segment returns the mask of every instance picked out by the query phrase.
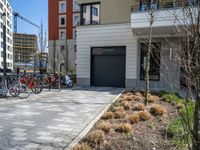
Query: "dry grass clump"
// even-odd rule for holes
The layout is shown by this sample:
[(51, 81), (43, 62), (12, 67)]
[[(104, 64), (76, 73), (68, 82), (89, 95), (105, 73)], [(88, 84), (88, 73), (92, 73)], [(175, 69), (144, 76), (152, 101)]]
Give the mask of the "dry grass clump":
[(134, 105), (134, 110), (141, 111), (145, 110), (145, 105), (142, 103), (138, 103)]
[(131, 102), (128, 102), (126, 101), (122, 103), (123, 106), (125, 110), (130, 110), (131, 108)]
[(136, 114), (139, 116), (139, 120), (142, 121), (146, 121), (150, 119), (151, 118), (151, 114), (149, 112), (143, 111), (141, 111)]
[(126, 114), (126, 112), (124, 111), (116, 111), (114, 114), (116, 119), (123, 118), (125, 118)]
[(105, 142), (105, 135), (103, 131), (99, 130), (96, 130), (91, 132), (85, 137), (84, 141), (88, 143), (90, 145), (96, 145), (99, 144), (97, 145), (102, 144)]
[(131, 124), (136, 123), (137, 123), (141, 120), (140, 119), (138, 114), (132, 114), (134, 115), (130, 115), (129, 118), (128, 118)]
[(103, 122), (97, 126), (97, 128), (103, 130), (105, 132), (109, 132), (112, 126), (111, 125), (109, 122)]
[(133, 129), (133, 127), (128, 123), (123, 123), (119, 125), (116, 129), (117, 132), (132, 133)]
[(159, 98), (158, 96), (150, 95), (149, 93), (148, 98), (148, 102), (152, 103), (156, 102)]
[(114, 115), (113, 112), (109, 111), (110, 112), (106, 112), (101, 118), (106, 120), (111, 119), (112, 119)]
[(85, 143), (81, 143), (83, 144), (78, 144), (74, 146), (72, 150), (90, 150), (90, 147)]
[(129, 91), (123, 93), (126, 95), (131, 96), (133, 95), (133, 92)]
[(142, 101), (143, 99), (143, 97), (135, 95), (133, 97), (134, 102), (135, 101)]
[(155, 116), (160, 115), (160, 116), (164, 114), (166, 111), (166, 110), (163, 106), (156, 104), (155, 104), (151, 106), (150, 109), (150, 113)]
[(133, 99), (133, 95), (127, 95), (125, 96), (124, 96), (123, 100), (126, 101), (132, 101)]
[(140, 92), (136, 92), (135, 95), (138, 96), (143, 97), (143, 96)]
[(114, 107), (114, 111), (124, 111), (124, 108), (121, 106), (117, 106), (119, 107)]

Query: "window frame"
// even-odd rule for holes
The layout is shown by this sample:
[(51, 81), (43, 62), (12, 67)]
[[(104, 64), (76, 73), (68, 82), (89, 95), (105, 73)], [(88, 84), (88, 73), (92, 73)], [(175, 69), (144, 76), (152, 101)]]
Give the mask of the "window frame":
[[(92, 3), (85, 3), (80, 5), (80, 25), (98, 25), (96, 24), (91, 23), (93, 22), (93, 21), (92, 6), (95, 5), (99, 5), (99, 11), (101, 8), (101, 3), (99, 2), (96, 2)], [(84, 20), (83, 16), (84, 12), (84, 6), (90, 6), (90, 24), (84, 24)], [(100, 19), (101, 15), (100, 17), (100, 11), (99, 13), (99, 23), (97, 24), (100, 24)]]

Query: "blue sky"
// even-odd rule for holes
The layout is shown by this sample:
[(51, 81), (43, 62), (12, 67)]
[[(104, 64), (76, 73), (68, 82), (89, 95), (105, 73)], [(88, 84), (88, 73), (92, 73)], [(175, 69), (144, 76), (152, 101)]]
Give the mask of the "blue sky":
[[(24, 17), (36, 24), (40, 26), (42, 20), (44, 28), (48, 34), (48, 0), (8, 0), (12, 7), (15, 12), (17, 12)], [(25, 22), (18, 18), (18, 33), (19, 33), (38, 34), (39, 30), (33, 26)]]

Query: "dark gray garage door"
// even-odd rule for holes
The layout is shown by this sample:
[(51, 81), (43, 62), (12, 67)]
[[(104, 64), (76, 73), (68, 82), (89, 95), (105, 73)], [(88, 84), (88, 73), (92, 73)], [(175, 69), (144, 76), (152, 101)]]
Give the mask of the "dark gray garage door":
[(91, 70), (91, 84), (94, 86), (115, 87), (125, 87), (125, 57), (126, 47), (102, 47), (100, 48), (92, 48)]

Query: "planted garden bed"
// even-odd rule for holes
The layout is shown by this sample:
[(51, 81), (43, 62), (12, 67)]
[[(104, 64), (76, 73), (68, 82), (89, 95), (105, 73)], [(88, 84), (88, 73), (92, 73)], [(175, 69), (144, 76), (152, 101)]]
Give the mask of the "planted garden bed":
[[(174, 125), (172, 121), (177, 119), (178, 117), (177, 109), (182, 109), (183, 106), (177, 102), (177, 103), (168, 100), (168, 97), (164, 94), (160, 96), (148, 94), (148, 99), (149, 103), (147, 107), (144, 104), (144, 94), (140, 92), (128, 91), (122, 94), (119, 98), (109, 109), (94, 126), (86, 136), (72, 150), (141, 150), (172, 149), (177, 146), (173, 141), (173, 135), (175, 131), (170, 127)], [(178, 128), (181, 129), (181, 126)], [(170, 129), (170, 133), (168, 132)]]

